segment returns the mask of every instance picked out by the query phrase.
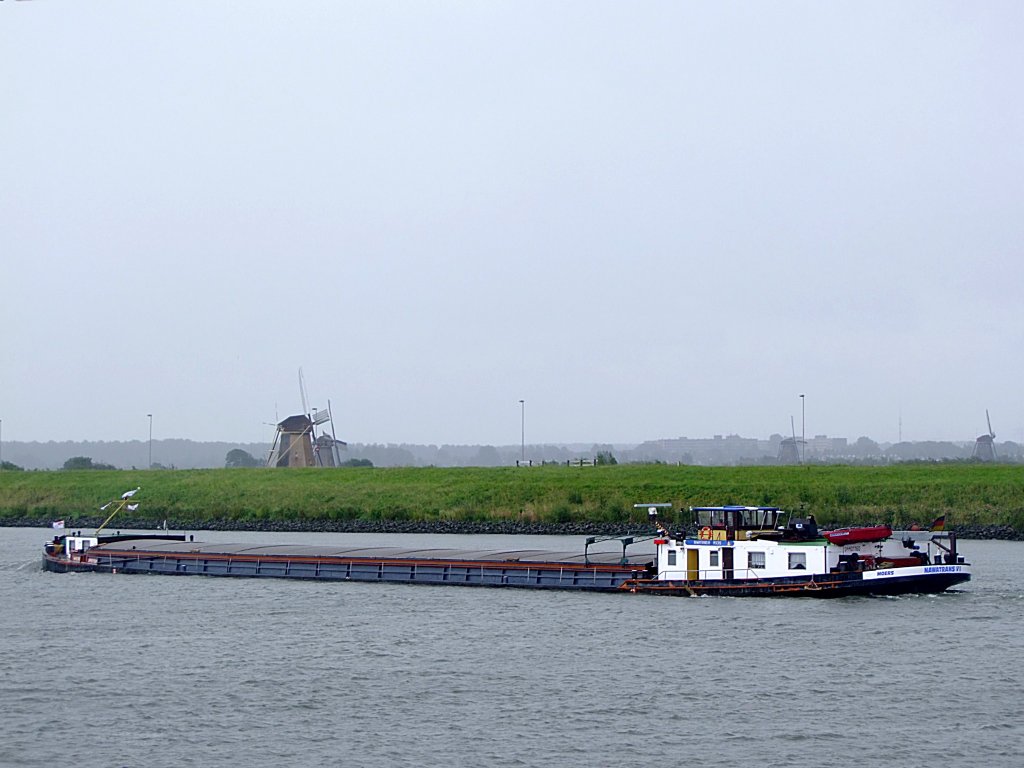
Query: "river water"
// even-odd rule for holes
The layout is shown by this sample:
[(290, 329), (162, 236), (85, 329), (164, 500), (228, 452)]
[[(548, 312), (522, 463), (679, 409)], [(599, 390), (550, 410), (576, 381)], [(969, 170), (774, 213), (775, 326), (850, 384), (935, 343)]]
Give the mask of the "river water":
[[(975, 566), (974, 581), (945, 595), (827, 600), (662, 597), (482, 588), (44, 573), (39, 566), (40, 548), (50, 530), (0, 527), (0, 766), (47, 766), (62, 760), (77, 766), (636, 766), (850, 766), (1024, 766), (1024, 542), (961, 541), (961, 550)], [(220, 541), (393, 544), (409, 546), (582, 549), (582, 538), (218, 533), (203, 533), (197, 539)]]

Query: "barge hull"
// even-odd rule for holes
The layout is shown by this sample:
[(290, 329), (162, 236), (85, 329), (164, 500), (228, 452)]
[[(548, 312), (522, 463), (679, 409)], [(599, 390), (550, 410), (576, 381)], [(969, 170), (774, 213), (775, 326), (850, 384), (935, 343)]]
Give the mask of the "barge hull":
[(943, 592), (956, 585), (970, 580), (969, 571), (918, 574), (882, 579), (864, 579), (861, 574), (832, 574), (811, 579), (781, 579), (754, 581), (714, 581), (688, 582), (641, 579), (624, 584), (622, 588), (637, 593), (679, 596), (692, 596), (793, 597), (834, 598), (852, 596), (893, 596), (909, 594), (933, 594)]
[(120, 574), (190, 575), (245, 578), (281, 578), (303, 580), (371, 582), (440, 585), (506, 587), (595, 591), (611, 591), (674, 596), (794, 597), (833, 598), (851, 596), (885, 596), (940, 593), (971, 578), (968, 571), (917, 574), (883, 579), (865, 579), (858, 573), (792, 579), (683, 582), (647, 579), (639, 567), (532, 562), (527, 563), (409, 560), (400, 559), (250, 558), (129, 553), (107, 553), (87, 561), (71, 561), (43, 556), (43, 568), (57, 572), (91, 572)]
[(65, 561), (44, 557), (44, 569), (62, 572), (77, 571), (124, 574), (191, 575), (248, 578), (280, 578), (304, 580), (380, 582), (415, 584), (510, 587), (596, 591), (617, 591), (627, 582), (645, 574), (642, 566), (581, 565), (552, 562), (446, 561), (396, 559), (342, 558), (221, 557), (210, 555), (126, 553), (107, 552), (90, 556), (88, 562)]

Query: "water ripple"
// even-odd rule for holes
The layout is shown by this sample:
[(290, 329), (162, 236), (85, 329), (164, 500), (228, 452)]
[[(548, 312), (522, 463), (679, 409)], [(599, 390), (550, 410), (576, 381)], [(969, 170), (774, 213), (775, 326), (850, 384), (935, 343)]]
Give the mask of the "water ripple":
[[(36, 568), (0, 568), (0, 660), (6, 673), (0, 718), (0, 765), (39, 767), (53, 763), (45, 747), (58, 734), (68, 746), (64, 758), (80, 766), (332, 765), (503, 766), (683, 763), (699, 743), (701, 766), (731, 768), (753, 764), (813, 768), (866, 749), (903, 768), (934, 765), (936, 756), (959, 768), (1016, 766), (1024, 762), (1024, 705), (1021, 701), (1024, 609), (1016, 569), (1024, 544), (992, 546), (972, 541), (988, 577), (955, 595), (828, 601), (638, 598), (634, 596), (388, 585), (301, 583), (44, 574)], [(29, 562), (40, 532), (27, 531), (20, 546), (6, 562)]]

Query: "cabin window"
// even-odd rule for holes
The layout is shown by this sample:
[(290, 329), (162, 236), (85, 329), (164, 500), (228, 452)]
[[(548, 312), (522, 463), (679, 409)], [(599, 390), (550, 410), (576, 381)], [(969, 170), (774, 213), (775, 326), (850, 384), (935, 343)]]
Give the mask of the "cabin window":
[(669, 550), (667, 555), (668, 559), (668, 565), (672, 566), (676, 565), (677, 561), (677, 555), (676, 550)]
[(765, 569), (765, 552), (749, 552), (748, 557), (748, 567), (751, 569)]
[(715, 568), (719, 567), (719, 550), (713, 550), (709, 552), (709, 567)]
[(792, 552), (788, 554), (789, 570), (799, 569), (801, 570), (806, 569), (806, 553), (802, 552)]

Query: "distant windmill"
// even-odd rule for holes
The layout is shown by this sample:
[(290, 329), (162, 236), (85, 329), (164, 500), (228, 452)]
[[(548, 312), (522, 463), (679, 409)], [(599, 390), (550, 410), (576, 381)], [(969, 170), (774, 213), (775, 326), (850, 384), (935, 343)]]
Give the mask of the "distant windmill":
[(972, 456), (976, 460), (984, 462), (992, 462), (996, 461), (996, 455), (994, 445), (994, 439), (996, 436), (992, 428), (988, 410), (986, 408), (986, 417), (989, 433), (977, 436)]
[[(299, 389), (304, 413), (288, 417), (276, 425), (277, 431), (269, 455), (267, 465), (271, 467), (335, 467), (341, 464), (340, 450), (347, 446), (344, 442), (336, 439), (331, 408), (329, 399), (327, 408), (322, 410), (309, 410), (303, 375), (301, 367), (299, 373)], [(316, 428), (330, 423), (330, 435), (324, 429), (318, 436)]]
[(779, 447), (778, 460), (779, 464), (801, 464), (801, 450), (800, 446), (805, 443), (795, 435), (795, 422), (791, 415), (791, 427), (792, 437), (784, 438), (781, 442)]

